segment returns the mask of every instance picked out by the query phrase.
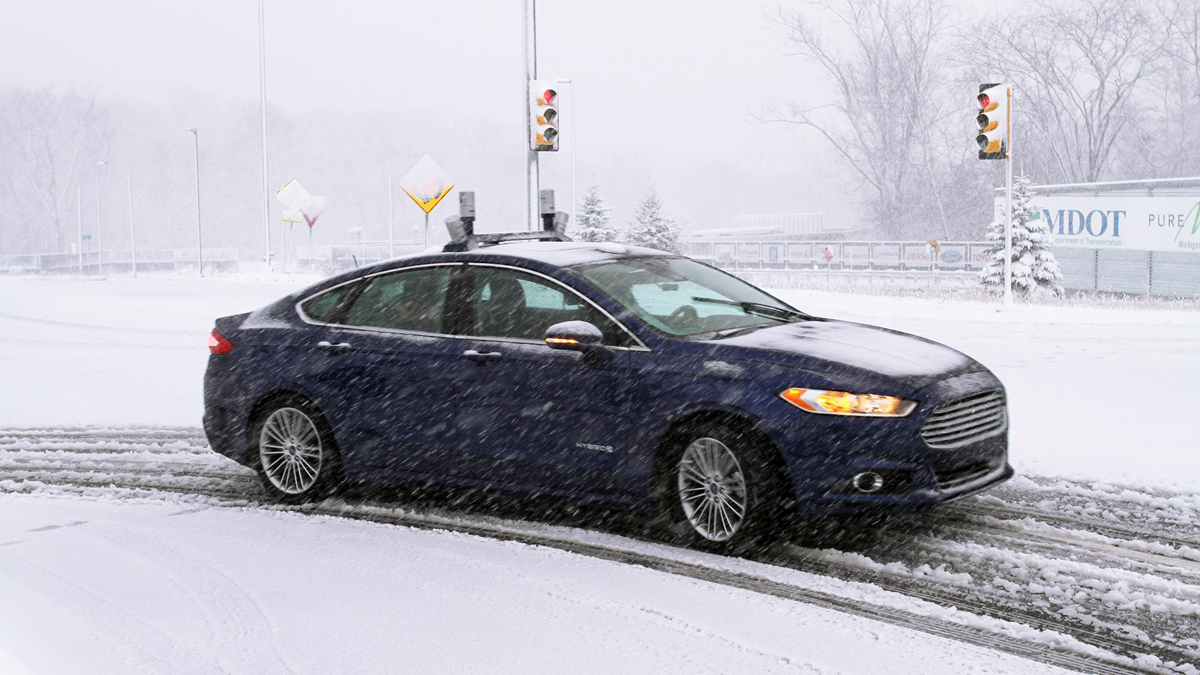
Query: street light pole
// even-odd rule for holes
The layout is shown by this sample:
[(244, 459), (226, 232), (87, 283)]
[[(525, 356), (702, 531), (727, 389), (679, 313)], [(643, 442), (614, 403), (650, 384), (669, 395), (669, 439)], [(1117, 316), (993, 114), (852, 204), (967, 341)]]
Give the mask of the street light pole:
[(526, 228), (532, 230), (540, 229), (538, 208), (539, 202), (540, 181), (538, 159), (538, 151), (534, 150), (532, 143), (533, 135), (530, 81), (537, 78), (536, 39), (536, 0), (523, 0), (523, 41), (525, 80), (524, 84), (526, 121), (524, 145), (526, 149)]
[(260, 65), (260, 97), (262, 140), (262, 162), (264, 210), (265, 256), (267, 270), (271, 272), (272, 266), (270, 224), (270, 194), (268, 170), (267, 115), (266, 92), (265, 33), (265, 17), (263, 0), (258, 0), (259, 57)]
[(130, 242), (131, 246), (131, 265), (132, 275), (135, 279), (137, 275), (136, 265), (137, 263), (136, 254), (135, 225), (133, 207), (131, 184), (131, 177), (127, 173), (127, 194), (129, 207), (130, 231), (131, 238)]
[(198, 150), (198, 128), (189, 128), (184, 131), (192, 133), (194, 140), (195, 172), (196, 198), (197, 230), (198, 252), (198, 261), (199, 275), (203, 277), (202, 237), (201, 218), (200, 191), (200, 170)]
[(81, 187), (77, 185), (77, 213), (78, 235), (78, 255), (79, 273), (82, 278), (84, 273), (83, 234), (82, 211)]
[(98, 275), (103, 277), (103, 259), (102, 236), (102, 206), (101, 183), (101, 175), (106, 162), (99, 160), (96, 164), (97, 168), (96, 176), (97, 194), (97, 227), (96, 236), (98, 252)]
[(577, 224), (576, 214), (577, 202), (576, 164), (578, 140), (576, 120), (577, 120), (576, 113), (577, 107), (575, 99), (576, 93), (575, 83), (572, 78), (562, 78), (557, 82), (569, 84), (571, 88), (570, 102), (571, 114), (571, 141), (572, 169), (571, 173), (572, 177), (572, 201), (571, 222)]

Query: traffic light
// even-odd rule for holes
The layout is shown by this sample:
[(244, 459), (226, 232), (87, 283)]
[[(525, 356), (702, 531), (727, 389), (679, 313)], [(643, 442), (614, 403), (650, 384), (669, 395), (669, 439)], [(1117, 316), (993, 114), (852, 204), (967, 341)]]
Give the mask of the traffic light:
[(1007, 86), (1001, 83), (986, 83), (979, 86), (978, 102), (980, 111), (976, 119), (979, 129), (979, 135), (975, 138), (979, 148), (978, 159), (1006, 159), (1008, 151), (1009, 111), (1008, 107)]
[(560, 134), (559, 125), (560, 118), (559, 99), (556, 82), (544, 80), (535, 80), (530, 82), (530, 90), (531, 102), (530, 106), (531, 122), (531, 149), (537, 151), (557, 151), (559, 147), (559, 138)]

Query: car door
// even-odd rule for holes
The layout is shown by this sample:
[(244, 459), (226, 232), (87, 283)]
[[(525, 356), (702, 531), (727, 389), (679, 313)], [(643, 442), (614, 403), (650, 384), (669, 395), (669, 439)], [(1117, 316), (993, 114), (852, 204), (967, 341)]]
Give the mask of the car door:
[(448, 334), (447, 296), (457, 265), (440, 264), (409, 268), (368, 277), (360, 290), (332, 327), (327, 327), (325, 349), (343, 393), (338, 432), (351, 447), (344, 451), (348, 461), (404, 474), (427, 476), (451, 473), (458, 462), (454, 423), (454, 372), (464, 367), (458, 342)]
[[(620, 492), (628, 487), (619, 476), (630, 451), (624, 427), (628, 381), (625, 349), (637, 341), (596, 306), (552, 278), (512, 267), (471, 263), (465, 287), (464, 351), (475, 364), (460, 388), (455, 427), (464, 452), (476, 455), (471, 465), (480, 471), (475, 477), (486, 482), (533, 486), (552, 492)], [(549, 349), (543, 339), (548, 326), (567, 320), (587, 320), (602, 329), (607, 344), (614, 346), (605, 359), (587, 358), (582, 353)]]

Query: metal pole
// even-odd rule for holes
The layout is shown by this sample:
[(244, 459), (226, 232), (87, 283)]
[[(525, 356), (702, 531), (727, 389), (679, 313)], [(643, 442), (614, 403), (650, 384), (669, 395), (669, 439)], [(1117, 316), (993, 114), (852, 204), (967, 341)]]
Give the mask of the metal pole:
[(202, 241), (200, 193), (200, 169), (198, 149), (198, 128), (190, 128), (185, 130), (192, 133), (194, 137), (195, 174), (196, 196), (197, 231), (198, 251), (198, 264), (200, 277), (203, 277)]
[(97, 176), (97, 226), (96, 237), (98, 252), (98, 275), (103, 277), (103, 260), (102, 237), (102, 213), (101, 190), (101, 173), (106, 163), (105, 161), (100, 161), (96, 163), (97, 169), (96, 178)]
[(540, 186), (538, 152), (533, 147), (532, 104), (530, 82), (537, 77), (536, 47), (536, 0), (524, 0), (523, 35), (524, 42), (525, 90), (526, 131), (524, 143), (527, 149), (526, 174), (526, 227), (531, 230), (539, 229), (538, 203)]
[(1007, 128), (1006, 177), (1006, 210), (1005, 233), (1005, 284), (1003, 302), (1003, 306), (1011, 306), (1013, 302), (1012, 291), (1012, 181), (1012, 125), (1013, 109), (1012, 104), (1013, 88), (1011, 84), (1007, 89)]
[(78, 229), (78, 255), (79, 273), (81, 277), (84, 272), (83, 239), (82, 207), (81, 192), (81, 187), (77, 185), (77, 207)]
[(272, 271), (270, 220), (270, 194), (268, 169), (267, 114), (266, 91), (265, 34), (265, 17), (263, 0), (258, 0), (259, 57), (260, 63), (260, 93), (262, 144), (262, 172), (263, 178), (265, 253), (266, 269)]
[(394, 201), (393, 196), (394, 190), (392, 182), (392, 177), (389, 173), (388, 178), (388, 200), (389, 226), (388, 230), (389, 234), (389, 258), (395, 258), (394, 222)]
[(575, 99), (576, 93), (576, 87), (573, 78), (562, 78), (557, 82), (569, 84), (571, 88), (570, 104), (571, 112), (571, 152), (572, 158), (571, 162), (572, 190), (571, 189), (572, 199), (571, 222), (573, 224), (578, 222), (576, 217), (577, 203), (576, 161), (577, 157), (577, 147), (578, 143), (577, 138), (576, 113), (577, 107)]
[(131, 177), (127, 173), (127, 192), (129, 207), (130, 235), (131, 235), (131, 265), (132, 275), (135, 279), (137, 275), (136, 265), (137, 263), (136, 254), (136, 236), (131, 187)]
[(424, 218), (424, 239), (425, 249), (429, 248), (429, 214), (430, 213), (426, 212)]

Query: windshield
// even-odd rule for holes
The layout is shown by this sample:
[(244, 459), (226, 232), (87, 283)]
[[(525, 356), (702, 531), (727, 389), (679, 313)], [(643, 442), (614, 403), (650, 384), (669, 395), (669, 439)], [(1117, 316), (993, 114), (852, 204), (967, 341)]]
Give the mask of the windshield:
[(630, 258), (613, 261), (579, 266), (572, 269), (631, 312), (655, 328), (670, 335), (680, 337), (734, 331), (747, 328), (782, 324), (810, 318), (746, 282), (719, 270), (686, 258)]

